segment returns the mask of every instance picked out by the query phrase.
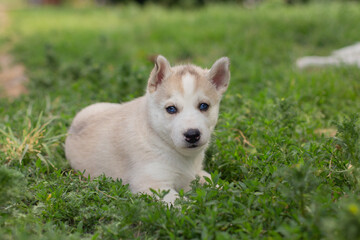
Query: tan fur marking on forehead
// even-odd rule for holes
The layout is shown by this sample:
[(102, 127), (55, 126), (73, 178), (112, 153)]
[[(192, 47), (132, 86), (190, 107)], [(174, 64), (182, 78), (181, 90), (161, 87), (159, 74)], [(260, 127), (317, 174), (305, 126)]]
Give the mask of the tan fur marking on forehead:
[(162, 97), (166, 98), (170, 98), (174, 92), (178, 92), (183, 95), (184, 93), (184, 91), (182, 83), (181, 76), (179, 76), (176, 74), (172, 74), (172, 76), (171, 76), (160, 86), (159, 91), (160, 92)]
[[(175, 91), (179, 92), (182, 95), (184, 95), (183, 78), (186, 74), (190, 74), (195, 78), (194, 82), (197, 82), (197, 78), (201, 77), (199, 73), (195, 67), (191, 65), (179, 65), (181, 66), (176, 66), (172, 68), (172, 74), (169, 78), (164, 85), (166, 85), (166, 91), (169, 93), (173, 93), (171, 92)], [(196, 85), (198, 85), (194, 83), (195, 87), (194, 91), (196, 91)]]
[[(208, 70), (192, 65), (185, 65), (181, 66), (178, 66), (172, 69), (176, 71), (174, 71), (174, 76), (178, 82), (182, 82), (183, 77), (187, 75), (185, 74), (190, 74), (194, 79), (194, 83), (193, 94), (196, 94), (197, 91), (201, 91), (208, 97), (216, 102), (220, 100), (221, 96), (217, 93), (215, 86), (207, 79), (206, 75), (208, 71)], [(185, 94), (184, 91), (182, 84), (181, 85), (181, 89), (180, 93), (183, 95)]]
[(183, 95), (187, 94), (184, 92), (188, 91), (189, 94), (195, 94), (198, 90), (198, 86), (199, 86), (198, 82), (201, 81), (206, 80), (204, 76), (204, 70), (196, 66), (190, 65), (181, 65), (183, 66), (178, 66), (174, 68), (175, 72), (175, 76), (182, 82), (182, 92), (181, 90), (182, 95)]
[(183, 75), (189, 74), (193, 75), (195, 77), (199, 77), (200, 75), (198, 71), (196, 70), (194, 66), (190, 65), (184, 65), (186, 66), (182, 66), (182, 67), (178, 72), (177, 70), (176, 75), (185, 76)]
[(170, 98), (174, 92), (177, 92), (183, 96), (185, 95), (185, 90), (183, 84), (183, 78), (186, 74), (190, 74), (194, 81), (193, 94), (199, 91), (203, 92), (207, 97), (215, 102), (219, 101), (221, 97), (218, 94), (214, 85), (207, 79), (206, 74), (208, 70), (192, 65), (182, 65), (176, 66), (171, 69), (172, 73), (170, 77), (162, 84), (160, 85), (160, 89), (161, 94), (156, 96), (163, 99)]
[(220, 101), (221, 97), (216, 90), (215, 86), (204, 76), (201, 76), (197, 79), (196, 80), (195, 91), (201, 90), (208, 98), (216, 102)]
[(206, 75), (208, 71), (208, 70), (200, 68), (196, 66), (190, 65), (186, 65), (188, 66), (185, 66), (179, 71), (176, 73), (183, 76), (187, 74), (191, 74), (191, 75), (194, 79), (194, 87), (193, 92), (195, 95), (197, 91), (201, 91), (208, 97), (216, 102), (220, 100), (221, 97), (216, 90), (215, 86), (210, 82)]

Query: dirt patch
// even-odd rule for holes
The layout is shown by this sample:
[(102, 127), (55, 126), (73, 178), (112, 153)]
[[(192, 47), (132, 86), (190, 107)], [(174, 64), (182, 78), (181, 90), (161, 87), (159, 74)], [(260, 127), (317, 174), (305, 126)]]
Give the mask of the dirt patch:
[(335, 137), (337, 133), (337, 129), (331, 128), (318, 128), (320, 129), (315, 129), (314, 133), (321, 136), (322, 135), (326, 137)]
[(25, 68), (22, 64), (17, 64), (13, 65), (11, 56), (7, 54), (0, 54), (0, 84), (1, 92), (0, 97), (8, 97), (12, 98), (17, 97), (22, 94), (27, 93), (27, 90), (24, 85), (28, 80), (25, 74)]
[[(7, 53), (11, 46), (2, 46), (2, 49), (0, 49), (0, 97), (16, 98), (22, 94), (27, 93), (26, 87), (24, 86), (28, 79), (25, 74), (25, 67), (21, 64), (15, 64), (12, 56), (8, 53)], [(0, 4), (0, 36), (3, 36), (5, 33), (5, 29), (9, 27), (9, 19), (7, 14), (7, 10), (5, 6)]]

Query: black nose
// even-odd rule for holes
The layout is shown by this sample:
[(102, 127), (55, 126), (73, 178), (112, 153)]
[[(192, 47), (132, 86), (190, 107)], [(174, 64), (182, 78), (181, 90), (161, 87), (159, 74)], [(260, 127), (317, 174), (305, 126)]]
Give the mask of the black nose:
[(184, 133), (185, 139), (188, 143), (197, 143), (195, 142), (199, 141), (200, 137), (200, 131), (197, 129), (189, 129)]

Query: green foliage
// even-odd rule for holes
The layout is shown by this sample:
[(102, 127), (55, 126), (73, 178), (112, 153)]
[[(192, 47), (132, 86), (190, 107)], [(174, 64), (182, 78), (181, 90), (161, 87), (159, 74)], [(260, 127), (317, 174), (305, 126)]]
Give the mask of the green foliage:
[(349, 118), (345, 118), (343, 122), (337, 125), (338, 132), (337, 137), (335, 142), (337, 143), (341, 151), (343, 159), (345, 159), (348, 163), (359, 167), (360, 161), (360, 116), (357, 112), (357, 114), (352, 114)]
[[(141, 8), (133, 5), (99, 9), (41, 8), (24, 9), (11, 12), (13, 28), (7, 32), (6, 43), (14, 41), (14, 56), (26, 65), (30, 79), (29, 94), (12, 101), (0, 99), (0, 239), (200, 239), (327, 239), (358, 239), (360, 226), (359, 183), (360, 169), (359, 82), (359, 70), (354, 67), (325, 68), (300, 71), (294, 68), (294, 60), (304, 55), (328, 55), (333, 50), (355, 42), (360, 38), (360, 13), (357, 3), (296, 5), (290, 8), (275, 2), (248, 9), (235, 5), (220, 6), (216, 5), (189, 11), (159, 8), (152, 5)], [(155, 192), (155, 196), (132, 194), (122, 182), (104, 176), (91, 180), (72, 170), (65, 158), (63, 143), (68, 128), (76, 112), (89, 104), (102, 101), (119, 102), (130, 100), (143, 94), (152, 64), (148, 59), (159, 53), (167, 56), (172, 64), (189, 61), (208, 68), (221, 55), (230, 56), (232, 77), (230, 87), (223, 99), (218, 124), (206, 155), (205, 168), (213, 174), (204, 186), (194, 181), (190, 192), (181, 191), (174, 208), (156, 200), (167, 192)]]
[(0, 166), (0, 210), (1, 212), (6, 209), (7, 205), (8, 204), (15, 199), (17, 199), (21, 194), (21, 190), (22, 192), (26, 184), (26, 180), (23, 175), (19, 172), (15, 170), (10, 169), (4, 166)]

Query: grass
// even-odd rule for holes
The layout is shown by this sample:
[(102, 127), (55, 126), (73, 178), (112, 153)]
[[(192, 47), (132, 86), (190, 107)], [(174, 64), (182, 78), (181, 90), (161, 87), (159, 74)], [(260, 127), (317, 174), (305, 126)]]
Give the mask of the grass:
[[(17, 60), (25, 63), (30, 80), (29, 94), (13, 101), (0, 99), (0, 239), (157, 239), (194, 238), (213, 239), (359, 239), (360, 235), (359, 173), (360, 169), (360, 95), (359, 70), (354, 67), (315, 68), (302, 71), (296, 69), (294, 63), (297, 58), (306, 55), (328, 55), (333, 50), (356, 42), (360, 37), (360, 7), (354, 3), (287, 6), (278, 3), (265, 4), (249, 9), (231, 5), (213, 6), (195, 10), (164, 9), (153, 6), (142, 8), (133, 5), (110, 8), (30, 8), (11, 11), (12, 26), (1, 40), (1, 44), (11, 43)], [(73, 172), (65, 158), (63, 147), (64, 138), (73, 117), (81, 108), (95, 102), (105, 101), (116, 102), (127, 101), (143, 94), (149, 72), (153, 67), (147, 58), (160, 52), (174, 64), (189, 61), (208, 68), (219, 57), (225, 55), (231, 59), (232, 82), (222, 102), (220, 118), (206, 157), (205, 168), (212, 173), (212, 182), (202, 187), (195, 180), (191, 192), (183, 193), (175, 208), (169, 208), (147, 195), (133, 195), (123, 183), (103, 176), (91, 181)]]

